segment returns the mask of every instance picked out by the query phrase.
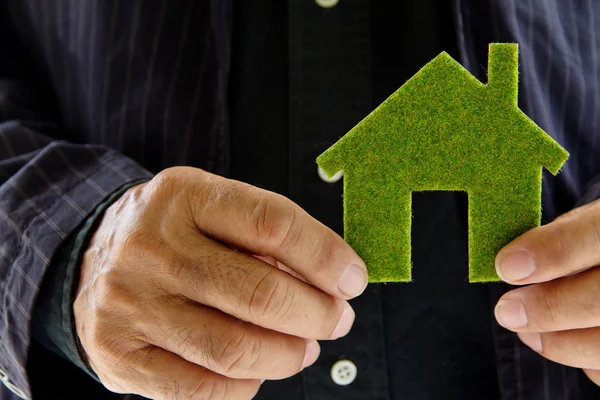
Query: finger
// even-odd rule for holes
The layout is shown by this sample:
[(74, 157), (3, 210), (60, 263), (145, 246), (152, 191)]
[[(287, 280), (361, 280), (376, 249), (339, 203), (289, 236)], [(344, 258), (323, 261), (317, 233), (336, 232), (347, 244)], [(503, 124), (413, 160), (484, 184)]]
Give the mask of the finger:
[(130, 354), (122, 360), (123, 366), (115, 371), (111, 377), (99, 376), (104, 385), (110, 390), (117, 393), (134, 393), (148, 398), (174, 400), (192, 399), (221, 400), (225, 399), (250, 400), (256, 395), (260, 386), (260, 380), (238, 380), (225, 377), (189, 362), (176, 355), (158, 347), (148, 345)]
[[(351, 327), (355, 317), (354, 312), (347, 301), (336, 298), (266, 263), (244, 253), (232, 251), (225, 246), (201, 235), (186, 236), (190, 241), (182, 244), (188, 252), (185, 259), (169, 262), (167, 273), (160, 280), (162, 286), (169, 293), (176, 294), (220, 310), (232, 316), (262, 327), (287, 334), (309, 339), (331, 339), (346, 335)], [(175, 253), (183, 253), (183, 249), (176, 249)]]
[(225, 376), (238, 379), (282, 379), (294, 375), (315, 362), (319, 354), (319, 346), (317, 342), (275, 332), (231, 317), (217, 310), (187, 301), (179, 297), (166, 298), (162, 297), (157, 301), (151, 302), (150, 306), (154, 310), (148, 319), (135, 325), (145, 336), (150, 343), (176, 354), (189, 361)]
[(513, 290), (502, 296), (495, 308), (496, 319), (502, 326), (515, 331), (523, 331), (544, 332), (586, 328), (600, 326), (600, 269), (593, 269), (578, 274), (544, 283), (527, 286)]
[(598, 338), (600, 334), (600, 328), (593, 328), (566, 331), (541, 333), (529, 332), (519, 332), (518, 336), (526, 345), (546, 358), (552, 361), (565, 365), (578, 368), (600, 369), (600, 341)]
[(526, 284), (547, 281), (588, 269), (600, 263), (600, 202), (595, 202), (566, 214), (549, 224), (530, 230), (510, 243), (499, 252), (496, 259), (496, 269), (498, 274), (504, 281), (514, 284)]
[(592, 382), (599, 386), (600, 386), (600, 370), (584, 369), (583, 370), (583, 371), (588, 377)]
[(252, 255), (252, 256), (273, 266), (292, 275), (293, 276), (298, 279), (308, 283), (305, 278), (293, 270), (282, 263), (275, 259), (271, 256)]
[(297, 205), (283, 196), (236, 181), (209, 174), (196, 174), (189, 177), (197, 189), (192, 192), (205, 194), (193, 199), (192, 204), (194, 221), (199, 229), (217, 240), (235, 245), (256, 254), (272, 256), (303, 276), (312, 284), (332, 295), (346, 299), (356, 297), (364, 291), (368, 279), (366, 267), (361, 259), (343, 239), (330, 229), (312, 217)]

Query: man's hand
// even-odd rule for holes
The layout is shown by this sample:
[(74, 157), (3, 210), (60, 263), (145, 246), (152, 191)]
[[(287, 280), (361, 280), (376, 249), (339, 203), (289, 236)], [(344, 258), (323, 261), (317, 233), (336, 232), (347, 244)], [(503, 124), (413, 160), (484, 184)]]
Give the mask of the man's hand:
[(289, 200), (279, 195), (196, 169), (179, 167), (163, 171), (150, 182), (131, 188), (107, 210), (85, 253), (74, 308), (77, 333), (92, 367), (108, 390), (120, 393), (134, 393), (150, 398), (173, 399), (252, 399), (264, 379), (282, 379), (293, 375), (315, 362), (321, 350), (315, 339), (334, 339), (346, 335), (354, 321), (354, 313), (347, 300), (363, 292), (367, 283), (367, 272), (364, 263), (340, 237)]
[(496, 259), (496, 271), (503, 280), (514, 285), (535, 284), (509, 291), (498, 302), (495, 311), (498, 322), (506, 328), (516, 332), (523, 342), (537, 352), (548, 359), (565, 365), (582, 368), (591, 380), (600, 386), (600, 269), (594, 267), (600, 264), (600, 200), (572, 211), (558, 218), (553, 222), (525, 233), (501, 250)]

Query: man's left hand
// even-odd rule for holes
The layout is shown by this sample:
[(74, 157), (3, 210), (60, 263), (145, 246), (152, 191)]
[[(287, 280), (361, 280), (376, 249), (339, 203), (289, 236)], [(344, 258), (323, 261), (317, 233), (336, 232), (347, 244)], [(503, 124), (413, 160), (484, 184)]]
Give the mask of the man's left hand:
[(510, 291), (501, 298), (495, 308), (495, 314), (499, 323), (506, 328), (516, 332), (522, 341), (536, 352), (550, 360), (569, 366), (581, 368), (594, 383), (600, 386), (600, 268), (592, 268), (600, 264), (600, 201), (596, 201), (561, 216), (551, 223), (531, 230), (516, 239), (501, 250), (496, 257), (496, 269), (499, 276), (505, 281), (513, 285), (531, 285)]

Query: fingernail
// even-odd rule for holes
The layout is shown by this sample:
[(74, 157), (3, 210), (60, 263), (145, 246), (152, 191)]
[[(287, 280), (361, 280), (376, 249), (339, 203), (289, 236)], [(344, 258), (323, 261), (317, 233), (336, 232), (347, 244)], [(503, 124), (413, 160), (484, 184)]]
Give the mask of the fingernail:
[(521, 338), (522, 342), (534, 350), (538, 352), (542, 352), (542, 344), (541, 337), (540, 333), (534, 332), (521, 332), (517, 335)]
[(339, 290), (346, 295), (352, 298), (357, 296), (361, 294), (365, 289), (367, 284), (367, 273), (366, 268), (355, 264), (352, 264), (344, 271), (339, 280), (338, 285)]
[(334, 339), (345, 336), (349, 331), (352, 326), (353, 322), (354, 322), (355, 316), (353, 309), (348, 305), (346, 309), (343, 312), (338, 323), (331, 336)]
[(500, 300), (496, 307), (496, 318), (502, 326), (512, 329), (526, 326), (528, 322), (524, 307), (521, 301), (517, 300)]
[(313, 364), (317, 359), (320, 353), (320, 348), (319, 344), (315, 341), (311, 341), (307, 343), (307, 344), (304, 358), (301, 369), (303, 369)]
[(533, 258), (528, 254), (524, 252), (515, 252), (507, 255), (502, 258), (496, 268), (498, 275), (505, 281), (515, 281), (524, 279), (532, 275), (535, 270), (535, 264)]

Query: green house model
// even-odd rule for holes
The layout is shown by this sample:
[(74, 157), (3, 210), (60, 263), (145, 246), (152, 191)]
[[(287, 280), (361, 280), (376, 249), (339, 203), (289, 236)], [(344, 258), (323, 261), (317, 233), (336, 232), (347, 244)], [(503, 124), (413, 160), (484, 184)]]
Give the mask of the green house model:
[(466, 191), (468, 195), (469, 282), (499, 281), (494, 262), (499, 250), (519, 235), (539, 225), (541, 220), (541, 187), (543, 166), (555, 176), (568, 158), (567, 152), (518, 108), (518, 46), (514, 44), (489, 44), (488, 85), (481, 83), (444, 51), (431, 61), (342, 138), (317, 158), (318, 164), (329, 178), (341, 170), (344, 177), (344, 237), (368, 265), (370, 282), (411, 282), (411, 206), (412, 192), (433, 190)]

